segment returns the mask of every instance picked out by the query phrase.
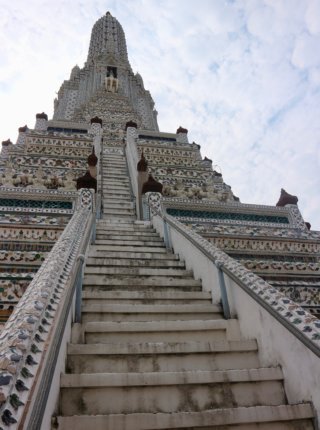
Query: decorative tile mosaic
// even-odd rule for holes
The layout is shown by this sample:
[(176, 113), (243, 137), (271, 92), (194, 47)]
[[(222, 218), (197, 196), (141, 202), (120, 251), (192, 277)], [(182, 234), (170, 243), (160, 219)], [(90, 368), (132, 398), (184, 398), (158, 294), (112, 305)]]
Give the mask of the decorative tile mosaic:
[(279, 216), (264, 215), (239, 213), (225, 212), (198, 211), (185, 209), (186, 210), (180, 209), (168, 208), (167, 211), (168, 214), (176, 218), (198, 218), (214, 220), (218, 219), (223, 220), (228, 220), (247, 221), (268, 223), (268, 222), (276, 224), (289, 224), (288, 218)]
[(6, 207), (23, 208), (42, 208), (46, 209), (50, 208), (59, 209), (72, 209), (73, 205), (72, 202), (60, 201), (56, 201), (34, 200), (28, 200), (8, 199), (0, 198), (0, 206)]

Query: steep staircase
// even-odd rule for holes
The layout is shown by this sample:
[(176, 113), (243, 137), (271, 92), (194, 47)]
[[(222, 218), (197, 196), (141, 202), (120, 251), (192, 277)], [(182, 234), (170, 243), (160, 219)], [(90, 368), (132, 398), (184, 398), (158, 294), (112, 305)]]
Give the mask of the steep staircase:
[(85, 430), (197, 429), (272, 430), (313, 429), (312, 418), (313, 412), (309, 404), (288, 405), (283, 385), (283, 376), (280, 367), (260, 368), (256, 341), (241, 339), (237, 320), (224, 320), (219, 305), (212, 304), (210, 294), (202, 291), (201, 284), (175, 255), (167, 251), (161, 239), (148, 224), (136, 221), (124, 156), (116, 153), (103, 160), (104, 216), (97, 225), (97, 240), (90, 250), (86, 265), (83, 292), (82, 329), (77, 341), (68, 345), (67, 372), (61, 376), (59, 415), (53, 421), (53, 428)]

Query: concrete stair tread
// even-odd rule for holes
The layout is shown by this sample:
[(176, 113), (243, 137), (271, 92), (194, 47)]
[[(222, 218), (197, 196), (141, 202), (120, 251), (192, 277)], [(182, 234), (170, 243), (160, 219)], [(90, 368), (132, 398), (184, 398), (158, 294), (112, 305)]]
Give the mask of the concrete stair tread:
[(144, 245), (143, 250), (136, 246), (124, 245), (110, 245), (96, 244), (98, 245), (93, 245), (90, 250), (90, 256), (92, 255), (91, 252), (98, 251), (110, 251), (114, 252), (116, 251), (129, 252), (133, 252), (135, 251), (139, 253), (167, 253), (167, 251), (165, 247), (161, 247), (145, 246)]
[[(149, 252), (140, 252), (137, 248), (132, 251), (120, 250), (116, 251), (99, 249), (91, 249), (89, 255), (88, 259), (91, 258), (103, 259), (108, 258), (129, 259), (133, 260), (137, 258), (149, 261), (153, 259), (168, 261), (179, 261), (178, 256), (171, 254), (166, 253), (165, 250), (160, 250), (159, 252), (155, 251)], [(102, 257), (102, 251), (104, 252)]]
[(130, 189), (130, 183), (128, 179), (119, 179), (109, 180), (105, 178), (104, 177), (102, 188), (103, 190), (117, 187), (121, 187)]
[(114, 187), (112, 186), (119, 185), (125, 185), (129, 187), (130, 187), (130, 183), (129, 179), (122, 175), (118, 175), (114, 174), (112, 176), (108, 177), (105, 176), (103, 179), (102, 188), (106, 188), (109, 186)]
[(107, 204), (109, 197), (113, 197), (118, 194), (120, 202), (123, 194), (126, 197), (131, 197), (132, 200), (132, 195), (128, 184), (112, 184), (114, 185), (110, 185), (104, 186), (102, 188), (103, 199)]
[(257, 352), (257, 342), (254, 340), (246, 340), (221, 340), (201, 342), (194, 341), (182, 342), (150, 342), (110, 343), (74, 344), (72, 343), (68, 344), (68, 355), (74, 355), (84, 354), (87, 355), (135, 355), (174, 354), (207, 353), (253, 351)]
[[(134, 220), (130, 222), (126, 222), (123, 224), (121, 224), (121, 228), (125, 226), (126, 226), (145, 229), (148, 228), (150, 228), (151, 224), (150, 221), (146, 221), (140, 222), (135, 219), (136, 220)], [(97, 223), (97, 227), (99, 225), (110, 227), (111, 225), (118, 226), (119, 226), (119, 223), (117, 218), (112, 218), (111, 216), (108, 220), (108, 221), (100, 219)]]
[[(103, 200), (104, 204), (109, 204), (118, 203), (119, 201), (119, 194), (116, 198), (115, 196), (108, 193), (104, 193), (103, 196)], [(127, 204), (133, 204), (132, 197), (130, 193), (121, 196), (121, 202)]]
[(199, 370), (174, 372), (150, 372), (128, 373), (104, 373), (82, 374), (61, 374), (61, 387), (98, 387), (113, 386), (117, 387), (130, 386), (151, 386), (164, 385), (199, 384), (229, 383), (234, 382), (255, 382), (260, 381), (283, 380), (283, 375), (280, 367), (271, 367), (267, 368), (247, 369), (220, 370), (216, 371)]
[(124, 230), (117, 230), (114, 228), (104, 228), (100, 227), (96, 229), (97, 235), (97, 237), (109, 236), (113, 236), (117, 235), (119, 237), (138, 237), (155, 237), (159, 238), (159, 236), (156, 232), (147, 230), (145, 231), (143, 230), (139, 231), (132, 229), (127, 228)]
[[(125, 173), (121, 173), (118, 171), (119, 170), (110, 172), (110, 171), (106, 166), (103, 178), (103, 185), (107, 184), (105, 183), (110, 183), (120, 181), (125, 181), (129, 184), (130, 180), (128, 177), (126, 171)], [(123, 169), (123, 167), (120, 168)]]
[(104, 203), (104, 208), (107, 204), (107, 207), (112, 208), (127, 208), (132, 209), (134, 208), (134, 204), (131, 202), (116, 202), (116, 203), (109, 200), (105, 200)]
[(89, 274), (84, 276), (83, 285), (94, 285), (99, 286), (103, 285), (108, 286), (112, 285), (115, 286), (123, 286), (125, 285), (131, 288), (138, 287), (154, 286), (163, 287), (197, 287), (201, 288), (201, 281), (196, 281), (192, 278), (188, 279), (182, 279), (174, 277), (170, 278), (161, 276), (157, 277), (157, 276), (123, 276), (120, 279), (119, 276), (103, 275), (98, 276)]
[(82, 295), (83, 299), (98, 298), (102, 300), (105, 299), (116, 299), (120, 298), (125, 299), (163, 299), (172, 300), (176, 299), (199, 300), (211, 300), (211, 294), (208, 292), (182, 292), (178, 291), (172, 292), (165, 291), (161, 292), (147, 291), (148, 292), (132, 291), (121, 291), (103, 292), (99, 291), (95, 292), (89, 291), (83, 291)]
[(128, 189), (126, 189), (122, 191), (119, 190), (115, 191), (110, 190), (110, 188), (108, 187), (102, 187), (103, 195), (104, 198), (107, 199), (115, 199), (119, 200), (120, 199), (124, 201), (128, 198), (130, 198), (132, 201), (132, 196), (130, 190)]
[(127, 305), (123, 304), (107, 304), (101, 303), (99, 304), (87, 304), (82, 307), (82, 312), (97, 312), (120, 313), (146, 313), (150, 314), (157, 313), (172, 313), (176, 314), (185, 313), (204, 313), (206, 312), (214, 314), (215, 313), (221, 313), (221, 306), (217, 305), (193, 304), (166, 305), (132, 304)]
[(97, 239), (95, 242), (96, 245), (126, 245), (139, 247), (139, 246), (143, 247), (144, 246), (159, 247), (164, 248), (165, 246), (163, 242), (164, 241), (159, 240), (159, 241), (153, 239), (151, 240), (145, 239), (147, 240), (125, 240), (121, 238), (117, 238), (113, 239)]
[(163, 243), (163, 239), (158, 236), (158, 235), (146, 232), (141, 232), (140, 234), (137, 232), (132, 232), (131, 236), (130, 234), (118, 234), (115, 230), (112, 234), (111, 230), (110, 232), (103, 232), (99, 231), (98, 233), (97, 231), (97, 240), (101, 241), (104, 240), (115, 240), (136, 241), (146, 241), (151, 242), (151, 241)]
[(111, 276), (120, 275), (121, 277), (126, 276), (158, 276), (183, 277), (192, 277), (192, 271), (181, 268), (176, 269), (174, 268), (168, 268), (130, 267), (107, 267), (87, 266), (85, 270), (85, 275), (93, 275), (91, 274), (100, 275), (113, 275)]
[(103, 210), (103, 214), (117, 214), (130, 215), (134, 215), (135, 211), (133, 208), (112, 208), (104, 207)]
[(67, 417), (58, 417), (59, 430), (68, 430), (72, 428), (77, 428), (77, 430), (86, 430), (91, 427), (97, 430), (103, 429), (114, 430), (141, 430), (186, 429), (209, 426), (211, 427), (241, 424), (279, 422), (278, 427), (274, 427), (274, 429), (282, 430), (281, 423), (285, 421), (294, 420), (311, 419), (314, 415), (312, 408), (310, 404), (306, 403), (304, 404), (269, 406), (258, 406), (231, 408), (218, 408), (196, 412), (151, 413), (116, 414), (102, 415), (82, 415)]
[(223, 330), (227, 330), (232, 321), (237, 323), (237, 320), (220, 320), (215, 319), (211, 320), (201, 320), (179, 321), (157, 321), (135, 322), (89, 322), (85, 324), (85, 332), (123, 332), (127, 333), (134, 332), (161, 332), (200, 331)]
[[(131, 235), (131, 237), (142, 236), (153, 236), (157, 234), (153, 231), (154, 230), (148, 228), (148, 229), (141, 227), (137, 227), (128, 225), (122, 226), (121, 230), (120, 231), (119, 224), (115, 225), (110, 223), (110, 226), (105, 225), (101, 226), (102, 225), (97, 225), (97, 233), (98, 235), (102, 235), (106, 234), (107, 235), (111, 234), (115, 235), (116, 233), (119, 237), (122, 236), (126, 236)], [(159, 237), (158, 234), (157, 237)]]
[[(121, 222), (121, 221), (125, 222), (129, 220), (133, 220), (135, 219), (135, 215), (131, 215), (129, 214), (125, 215), (122, 213), (118, 213), (117, 215), (116, 213), (118, 221)], [(103, 214), (102, 218), (103, 220), (107, 220), (110, 216), (111, 215), (107, 213), (108, 214)], [(115, 214), (110, 214), (112, 215), (114, 215)]]
[(130, 259), (126, 258), (118, 259), (110, 259), (102, 257), (101, 258), (97, 257), (89, 257), (87, 260), (86, 267), (114, 267), (130, 268), (134, 267), (141, 268), (172, 268), (181, 269), (185, 268), (184, 262), (173, 260), (174, 261), (160, 260), (152, 261), (147, 259), (143, 260), (144, 259)]

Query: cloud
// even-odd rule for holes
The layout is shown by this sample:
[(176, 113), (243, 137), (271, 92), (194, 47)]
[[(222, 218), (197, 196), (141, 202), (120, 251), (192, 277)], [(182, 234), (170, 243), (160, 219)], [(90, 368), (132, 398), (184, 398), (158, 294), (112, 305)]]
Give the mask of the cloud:
[(292, 63), (297, 67), (303, 69), (307, 69), (313, 67), (320, 67), (320, 52), (319, 48), (320, 44), (320, 34), (315, 36), (305, 33), (300, 36), (297, 39), (292, 56)]

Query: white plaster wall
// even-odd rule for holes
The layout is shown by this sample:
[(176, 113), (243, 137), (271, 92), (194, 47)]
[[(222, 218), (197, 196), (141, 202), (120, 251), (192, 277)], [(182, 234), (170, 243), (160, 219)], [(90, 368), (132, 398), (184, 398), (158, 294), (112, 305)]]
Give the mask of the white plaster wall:
[(305, 401), (311, 401), (314, 405), (320, 421), (320, 359), (266, 310), (262, 307), (238, 285), (225, 274), (226, 285), (228, 292), (228, 296), (232, 314), (237, 316), (240, 324), (240, 328), (242, 336), (248, 339), (256, 339), (258, 343), (260, 360), (262, 366), (266, 367), (270, 366), (281, 365), (283, 371), (285, 388), (289, 403), (299, 403)]

